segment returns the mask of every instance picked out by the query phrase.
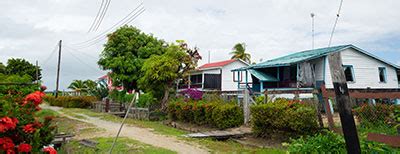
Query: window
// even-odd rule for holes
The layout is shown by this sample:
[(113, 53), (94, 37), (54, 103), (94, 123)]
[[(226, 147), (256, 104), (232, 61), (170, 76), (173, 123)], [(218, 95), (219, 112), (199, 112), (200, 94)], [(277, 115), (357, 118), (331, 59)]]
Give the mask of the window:
[(380, 82), (385, 83), (386, 81), (386, 68), (384, 67), (380, 67), (378, 68), (379, 72), (379, 78)]
[(199, 75), (191, 75), (190, 78), (191, 84), (201, 84), (202, 82), (202, 74), (197, 74)]
[(354, 79), (354, 75), (353, 66), (351, 65), (345, 65), (343, 66), (346, 79), (346, 81), (350, 82), (354, 82), (355, 81)]

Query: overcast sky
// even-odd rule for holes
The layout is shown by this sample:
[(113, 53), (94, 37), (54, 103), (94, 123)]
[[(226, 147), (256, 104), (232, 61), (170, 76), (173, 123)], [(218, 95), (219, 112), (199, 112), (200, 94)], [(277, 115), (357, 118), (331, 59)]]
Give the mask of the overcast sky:
[[(212, 0), (191, 1), (187, 0), (145, 0), (144, 5), (146, 11), (130, 24), (165, 41), (185, 40), (192, 46), (198, 47), (203, 58), (202, 64), (207, 62), (209, 50), (211, 54), (211, 61), (225, 60), (230, 58), (229, 52), (235, 43), (242, 42), (247, 43), (247, 51), (251, 53), (252, 61), (269, 60), (286, 54), (311, 48), (311, 12), (315, 13), (315, 47), (327, 47), (329, 37), (336, 15), (340, 0), (240, 0), (226, 0), (222, 1)], [(5, 63), (8, 58), (17, 57), (24, 58), (33, 63), (37, 60), (43, 69), (43, 82), (52, 90), (55, 86), (56, 63), (57, 55), (54, 51), (58, 40), (62, 39), (66, 47), (62, 49), (61, 90), (66, 89), (68, 84), (74, 79), (95, 79), (104, 74), (98, 67), (96, 63), (105, 40), (90, 47), (81, 49), (77, 51), (72, 49), (78, 48), (75, 44), (91, 39), (105, 31), (124, 17), (138, 5), (141, 1), (129, 0), (112, 0), (108, 11), (100, 27), (97, 32), (87, 32), (101, 4), (101, 0), (0, 0), (0, 61)], [(333, 45), (353, 44), (380, 57), (396, 64), (400, 64), (400, 0), (344, 0), (342, 11), (333, 41)]]

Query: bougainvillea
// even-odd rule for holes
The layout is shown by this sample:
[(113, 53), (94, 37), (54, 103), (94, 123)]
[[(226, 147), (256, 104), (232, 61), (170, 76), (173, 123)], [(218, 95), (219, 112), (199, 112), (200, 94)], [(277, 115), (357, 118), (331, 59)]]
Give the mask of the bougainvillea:
[(203, 92), (200, 91), (196, 89), (190, 88), (188, 89), (186, 89), (181, 92), (183, 95), (191, 99), (196, 100), (201, 100), (203, 96)]
[(41, 86), (41, 90), (33, 92), (23, 97), (23, 93), (13, 93), (3, 94), (0, 98), (0, 153), (38, 153), (42, 151), (49, 153), (57, 153), (53, 148), (53, 151), (45, 151), (42, 147), (49, 145), (54, 138), (55, 128), (51, 122), (53, 117), (47, 117), (40, 119), (34, 114), (41, 109), (39, 106), (42, 102), (42, 98), (45, 94), (43, 92), (46, 88)]

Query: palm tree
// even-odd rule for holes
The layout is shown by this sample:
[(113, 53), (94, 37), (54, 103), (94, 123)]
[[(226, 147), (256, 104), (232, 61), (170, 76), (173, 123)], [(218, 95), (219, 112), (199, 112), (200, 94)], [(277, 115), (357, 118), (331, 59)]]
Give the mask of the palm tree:
[(233, 57), (232, 55), (231, 59), (240, 59), (248, 63), (251, 63), (251, 55), (248, 53), (246, 53), (246, 44), (244, 43), (239, 43), (235, 44), (235, 45), (232, 50), (234, 50), (229, 54), (233, 54)]
[(79, 80), (73, 80), (73, 82), (67, 87), (70, 89), (75, 90), (73, 91), (77, 92), (78, 95), (80, 95), (82, 91), (85, 91), (87, 87), (86, 86), (84, 82), (85, 81)]

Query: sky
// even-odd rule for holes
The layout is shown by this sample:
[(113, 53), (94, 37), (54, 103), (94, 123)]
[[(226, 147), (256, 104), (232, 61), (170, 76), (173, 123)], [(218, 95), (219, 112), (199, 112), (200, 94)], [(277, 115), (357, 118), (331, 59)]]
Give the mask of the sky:
[[(324, 47), (328, 45), (329, 38), (340, 2), (339, 0), (212, 0), (190, 1), (186, 0), (147, 0), (142, 3), (146, 11), (129, 24), (168, 42), (175, 42), (175, 40), (184, 40), (192, 47), (198, 47), (203, 58), (200, 64), (208, 62), (208, 51), (212, 62), (229, 59), (234, 44), (244, 42), (247, 50), (252, 56), (251, 60), (257, 62), (282, 56), (287, 54), (312, 48), (311, 18), (310, 13), (315, 13), (315, 48)], [(34, 64), (37, 59), (42, 69), (43, 83), (51, 90), (55, 89), (57, 57), (57, 44), (59, 40), (63, 40), (61, 65), (60, 90), (66, 90), (70, 82), (75, 79), (85, 80), (90, 79), (94, 80), (103, 75), (105, 71), (100, 70), (97, 64), (99, 57), (106, 39), (86, 48), (81, 48), (78, 44), (97, 36), (105, 38), (103, 34), (137, 7), (143, 1), (129, 0), (112, 0), (102, 23), (97, 31), (87, 33), (101, 4), (101, 0), (0, 0), (0, 62), (4, 63), (10, 58), (23, 58)], [(400, 0), (344, 0), (342, 10), (333, 39), (332, 45), (352, 44), (395, 64), (400, 64)]]

